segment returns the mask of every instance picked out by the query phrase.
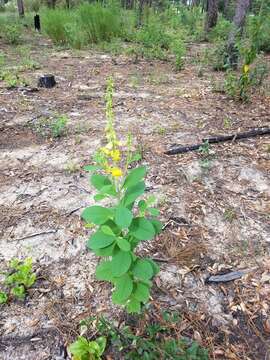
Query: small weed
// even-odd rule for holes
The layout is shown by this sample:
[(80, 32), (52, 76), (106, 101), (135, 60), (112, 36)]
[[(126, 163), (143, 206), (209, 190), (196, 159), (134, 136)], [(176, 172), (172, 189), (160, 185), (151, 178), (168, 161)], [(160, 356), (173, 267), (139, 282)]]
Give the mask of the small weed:
[(59, 138), (60, 137), (65, 135), (67, 131), (66, 127), (68, 122), (68, 117), (65, 115), (58, 115), (54, 118), (45, 118), (43, 117), (41, 118), (31, 126), (35, 132), (37, 132), (40, 136), (45, 137)]
[(28, 85), (27, 81), (19, 75), (19, 73), (18, 69), (7, 69), (0, 72), (0, 80), (4, 81), (6, 84), (8, 88), (15, 88), (19, 86), (24, 86)]
[(6, 303), (8, 300), (9, 295), (10, 295), (18, 299), (24, 299), (26, 295), (28, 289), (34, 284), (36, 280), (36, 276), (33, 272), (32, 267), (32, 261), (29, 257), (23, 261), (16, 259), (12, 259), (9, 264), (9, 271), (3, 273), (5, 277), (4, 281), (4, 285), (7, 290), (6, 292), (0, 292), (0, 303)]
[(210, 146), (207, 140), (200, 146), (199, 150), (198, 150), (201, 156), (201, 158), (199, 162), (202, 169), (205, 170), (209, 170), (211, 166), (211, 161), (213, 158), (213, 154), (210, 149)]
[(54, 138), (58, 138), (62, 136), (66, 133), (66, 126), (68, 122), (68, 117), (65, 115), (61, 115), (54, 120), (51, 125), (51, 131), (52, 135)]
[(79, 336), (77, 340), (70, 345), (69, 344), (68, 350), (72, 355), (72, 360), (101, 360), (101, 357), (105, 350), (106, 346), (106, 338), (104, 337), (100, 337), (93, 341), (88, 341), (85, 337), (81, 336)]
[(223, 122), (223, 127), (226, 129), (228, 129), (232, 127), (232, 120), (228, 117), (226, 117)]
[(232, 222), (235, 218), (236, 220), (237, 216), (236, 211), (232, 208), (227, 208), (224, 212), (224, 216), (225, 220), (230, 221), (228, 222)]
[(157, 85), (168, 84), (170, 80), (169, 79), (168, 75), (164, 74), (160, 74), (154, 73), (150, 75), (149, 74), (148, 82), (153, 85)]
[(6, 304), (8, 301), (8, 294), (6, 292), (0, 291), (0, 304)]
[(163, 136), (165, 135), (167, 130), (166, 129), (166, 128), (161, 126), (157, 126), (155, 129), (155, 133), (157, 133), (159, 135)]
[(68, 174), (72, 174), (78, 172), (80, 169), (80, 165), (72, 161), (68, 162), (65, 166), (65, 170)]
[(4, 52), (0, 51), (0, 67), (3, 67), (5, 65), (6, 61), (6, 56)]

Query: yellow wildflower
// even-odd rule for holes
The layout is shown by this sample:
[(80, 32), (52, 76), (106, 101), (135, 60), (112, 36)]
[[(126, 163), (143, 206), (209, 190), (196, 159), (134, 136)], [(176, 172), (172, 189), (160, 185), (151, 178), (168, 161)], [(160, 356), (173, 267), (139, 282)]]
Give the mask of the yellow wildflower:
[(116, 162), (120, 160), (120, 151), (117, 149), (113, 150), (112, 150), (110, 154), (111, 158), (112, 158), (112, 160)]
[(109, 148), (108, 150), (106, 147), (102, 147), (101, 149), (100, 147), (101, 153), (102, 151), (105, 155), (109, 156), (110, 154)]
[(110, 169), (112, 170), (110, 171), (113, 177), (118, 177), (122, 176), (122, 170), (119, 168), (115, 167)]
[(245, 74), (249, 72), (249, 65), (245, 64), (243, 68), (243, 70)]

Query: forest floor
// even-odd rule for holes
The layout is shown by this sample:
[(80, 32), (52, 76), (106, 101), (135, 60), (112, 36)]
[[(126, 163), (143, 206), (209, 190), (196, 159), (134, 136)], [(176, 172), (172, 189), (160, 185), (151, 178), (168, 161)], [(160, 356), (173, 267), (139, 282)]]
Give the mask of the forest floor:
[[(19, 86), (11, 89), (0, 80), (0, 270), (5, 270), (9, 258), (32, 256), (38, 280), (24, 302), (14, 301), (0, 308), (0, 360), (26, 360), (65, 359), (60, 350), (74, 339), (81, 319), (97, 313), (125, 315), (110, 303), (110, 286), (95, 281), (94, 274), (97, 258), (84, 247), (88, 234), (80, 219), (81, 210), (92, 202), (93, 191), (82, 166), (91, 162), (91, 156), (104, 140), (104, 95), (107, 78), (112, 74), (115, 84), (114, 107), (117, 131), (123, 139), (130, 130), (149, 170), (147, 185), (158, 198), (162, 221), (167, 225), (161, 235), (151, 242), (146, 242), (143, 251), (164, 261), (160, 262), (161, 270), (155, 282), (152, 305), (156, 309), (178, 310), (183, 315), (179, 334), (191, 336), (208, 348), (213, 359), (270, 360), (270, 179), (270, 161), (269, 136), (260, 137), (210, 146), (206, 161), (202, 162), (202, 155), (197, 151), (175, 156), (163, 155), (174, 144), (191, 145), (210, 135), (230, 134), (270, 125), (270, 106), (269, 77), (267, 90), (254, 93), (251, 103), (243, 104), (232, 101), (223, 93), (213, 91), (213, 84), (222, 80), (224, 75), (213, 71), (207, 66), (201, 71), (198, 61), (204, 48), (210, 44), (191, 44), (184, 69), (176, 73), (169, 62), (138, 60), (122, 55), (115, 56), (91, 50), (77, 51), (58, 49), (42, 36), (27, 34), (24, 45), (30, 48), (29, 56), (40, 65), (39, 69), (27, 69), (20, 74), (29, 81), (29, 87)], [(66, 135), (55, 139), (44, 134), (51, 119), (64, 114), (69, 118)], [(205, 282), (209, 275), (224, 273), (244, 269), (244, 274), (239, 280), (215, 284)], [(57, 86), (52, 89), (36, 89), (38, 76), (48, 73), (56, 75)], [(0, 48), (8, 56), (9, 66), (17, 66), (21, 59), (16, 48), (0, 43)]]

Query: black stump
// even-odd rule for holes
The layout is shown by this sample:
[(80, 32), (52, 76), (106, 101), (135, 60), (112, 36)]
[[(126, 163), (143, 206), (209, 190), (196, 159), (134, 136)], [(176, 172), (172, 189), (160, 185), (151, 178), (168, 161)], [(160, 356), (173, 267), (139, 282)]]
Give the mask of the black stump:
[(52, 88), (56, 85), (55, 77), (53, 75), (49, 74), (45, 75), (42, 75), (44, 76), (40, 77), (38, 81), (38, 85), (39, 87)]
[(39, 32), (41, 31), (40, 17), (37, 13), (34, 17), (34, 24), (35, 30)]

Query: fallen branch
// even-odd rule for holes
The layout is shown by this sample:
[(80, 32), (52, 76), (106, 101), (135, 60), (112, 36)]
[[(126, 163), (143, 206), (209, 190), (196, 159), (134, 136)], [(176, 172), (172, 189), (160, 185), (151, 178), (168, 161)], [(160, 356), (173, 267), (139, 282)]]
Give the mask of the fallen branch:
[(265, 128), (254, 129), (250, 131), (237, 133), (232, 135), (226, 135), (216, 136), (208, 138), (202, 139), (203, 143), (187, 146), (183, 146), (177, 147), (165, 152), (165, 154), (169, 155), (173, 155), (177, 154), (184, 153), (195, 150), (198, 150), (206, 141), (210, 144), (236, 140), (248, 138), (265, 135), (270, 134), (270, 128), (269, 127)]

